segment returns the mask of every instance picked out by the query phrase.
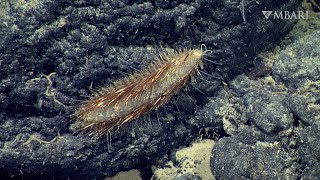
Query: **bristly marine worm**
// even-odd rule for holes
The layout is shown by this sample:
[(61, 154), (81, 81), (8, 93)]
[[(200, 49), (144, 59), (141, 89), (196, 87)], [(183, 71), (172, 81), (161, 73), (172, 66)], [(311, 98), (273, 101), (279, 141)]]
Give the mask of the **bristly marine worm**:
[(183, 87), (187, 84), (190, 78), (197, 72), (199, 67), (203, 68), (202, 58), (210, 51), (206, 49), (205, 45), (201, 45), (201, 49), (186, 49), (175, 51), (171, 53), (160, 55), (155, 62), (139, 72), (119, 80), (108, 87), (103, 87), (95, 93), (92, 97), (81, 104), (78, 110), (74, 114), (76, 118), (84, 123), (83, 130), (89, 132), (90, 135), (94, 135), (98, 137), (102, 136), (108, 133), (113, 129), (136, 119), (147, 112), (154, 110), (166, 102)]

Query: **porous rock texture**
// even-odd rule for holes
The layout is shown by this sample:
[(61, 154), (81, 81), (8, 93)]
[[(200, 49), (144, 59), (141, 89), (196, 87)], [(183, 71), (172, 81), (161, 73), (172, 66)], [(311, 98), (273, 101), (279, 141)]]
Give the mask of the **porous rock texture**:
[(320, 50), (319, 46), (320, 38), (320, 31), (318, 30), (307, 36), (303, 37), (280, 52), (273, 65), (272, 70), (272, 76), (258, 79), (250, 79), (244, 75), (239, 76), (230, 82), (230, 86), (224, 90), (220, 91), (218, 96), (214, 98), (206, 105), (208, 109), (216, 112), (209, 117), (223, 123), (223, 128), (228, 135), (217, 142), (212, 152), (211, 165), (212, 171), (217, 179), (318, 179), (320, 176), (319, 162), (320, 153), (319, 149), (320, 145), (320, 111), (319, 107), (320, 91), (320, 79), (319, 75), (320, 63)]
[[(94, 0), (90, 1), (78, 0), (40, 0), (22, 1), (10, 0), (1, 3), (2, 11), (0, 25), (0, 176), (23, 178), (47, 177), (56, 178), (95, 178), (100, 179), (126, 169), (147, 167), (176, 147), (187, 144), (199, 136), (200, 129), (207, 127), (216, 127), (218, 133), (222, 128), (222, 122), (201, 119), (195, 120), (195, 110), (203, 109), (209, 97), (214, 95), (221, 81), (210, 76), (204, 77), (212, 83), (199, 79), (194, 86), (206, 95), (191, 87), (187, 94), (178, 94), (174, 103), (169, 103), (155, 113), (151, 113), (150, 117), (128, 126), (123, 133), (115, 132), (112, 137), (112, 147), (108, 146), (107, 138), (96, 140), (79, 133), (71, 116), (81, 101), (86, 99), (92, 94), (92, 90), (112, 82), (148, 64), (159, 53), (153, 49), (161, 45), (175, 49), (187, 47), (199, 47), (203, 43), (214, 52), (207, 58), (223, 64), (217, 65), (207, 62), (204, 71), (223, 78), (225, 82), (243, 72), (252, 64), (253, 57), (261, 51), (274, 46), (291, 28), (294, 20), (266, 20), (261, 11), (267, 9), (282, 9), (293, 10), (298, 6), (299, 0), (262, 1), (244, 0), (246, 20), (242, 17), (240, 0), (234, 1), (206, 0), (188, 1), (124, 1)], [(288, 124), (285, 122), (274, 125), (261, 125), (267, 132), (287, 128)]]

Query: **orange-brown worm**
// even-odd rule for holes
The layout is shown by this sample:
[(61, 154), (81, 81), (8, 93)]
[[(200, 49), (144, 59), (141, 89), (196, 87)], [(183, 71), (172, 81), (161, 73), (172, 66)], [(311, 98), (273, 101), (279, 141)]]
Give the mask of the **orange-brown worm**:
[(84, 102), (75, 113), (76, 118), (84, 122), (83, 130), (88, 131), (99, 137), (110, 132), (113, 128), (118, 127), (126, 123), (133, 121), (143, 114), (157, 108), (168, 101), (180, 89), (185, 86), (192, 75), (196, 72), (198, 67), (202, 67), (202, 59), (206, 51), (198, 49), (185, 49), (181, 51), (176, 51), (168, 55), (168, 54), (159, 57), (156, 61), (140, 72), (119, 80), (109, 87), (103, 87), (90, 99)]

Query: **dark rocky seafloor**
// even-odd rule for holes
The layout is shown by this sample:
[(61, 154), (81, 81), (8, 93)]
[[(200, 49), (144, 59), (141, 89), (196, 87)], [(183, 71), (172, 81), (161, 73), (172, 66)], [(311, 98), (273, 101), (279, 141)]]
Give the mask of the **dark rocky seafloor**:
[(272, 71), (272, 76), (256, 79), (252, 79), (245, 75), (240, 75), (230, 82), (231, 83), (206, 105), (207, 110), (215, 113), (210, 115), (210, 119), (220, 119), (223, 123), (224, 129), (229, 136), (221, 139), (216, 143), (212, 152), (211, 165), (212, 171), (217, 179), (319, 179), (320, 175), (320, 108), (319, 104), (320, 96), (320, 25), (318, 21), (317, 30), (309, 35), (299, 38), (275, 56), (264, 56), (266, 62), (273, 58)]
[[(316, 104), (311, 109), (303, 110), (303, 94), (316, 86), (317, 79), (312, 79), (315, 84), (300, 90), (301, 97), (293, 92), (305, 82), (295, 79), (299, 72), (299, 65), (294, 69), (298, 73), (290, 77), (283, 69), (287, 65), (280, 65), (274, 71), (276, 83), (283, 82), (285, 86), (275, 90), (279, 95), (273, 95), (274, 90), (272, 86), (267, 86), (262, 82), (258, 83), (244, 76), (240, 76), (232, 80), (236, 75), (244, 73), (253, 65), (257, 54), (273, 47), (291, 30), (295, 20), (284, 20), (265, 19), (261, 11), (267, 9), (277, 10), (284, 9), (294, 11), (301, 2), (297, 0), (272, 2), (264, 0), (258, 2), (253, 0), (239, 1), (200, 0), (196, 1), (113, 1), (52, 0), (15, 1), (4, 2), (0, 20), (0, 174), (3, 177), (34, 179), (42, 177), (60, 179), (100, 179), (113, 175), (118, 172), (135, 168), (150, 172), (150, 166), (158, 163), (166, 154), (169, 159), (175, 148), (188, 145), (202, 134), (204, 129), (221, 137), (228, 136), (219, 140), (212, 163), (213, 170), (217, 178), (240, 177), (249, 177), (256, 171), (249, 171), (254, 165), (249, 162), (267, 164), (259, 167), (268, 167), (273, 162), (287, 172), (300, 170), (291, 177), (314, 177), (317, 173), (316, 165), (317, 161), (317, 120), (309, 117), (316, 109)], [(202, 43), (214, 52), (206, 58), (221, 65), (205, 62), (204, 71), (212, 75), (203, 75), (183, 93), (179, 93), (168, 103), (154, 112), (136, 122), (122, 128), (113, 134), (111, 148), (106, 137), (97, 140), (80, 133), (71, 117), (80, 103), (92, 94), (92, 90), (108, 84), (150, 63), (159, 53), (159, 45), (175, 49), (188, 47), (199, 48)], [(213, 108), (226, 101), (227, 105), (221, 105), (227, 114), (219, 114)], [(310, 92), (308, 102), (315, 103), (317, 94)], [(221, 79), (234, 88), (225, 90)], [(290, 144), (290, 138), (297, 138), (297, 144)], [(261, 89), (247, 86), (252, 84), (261, 85)], [(228, 172), (218, 171), (220, 167), (229, 168)], [(245, 19), (240, 10), (244, 5)], [(272, 107), (267, 106), (265, 102), (270, 102)], [(244, 115), (239, 119), (236, 115)], [(257, 177), (263, 176), (256, 172)], [(300, 128), (299, 133), (294, 133)]]

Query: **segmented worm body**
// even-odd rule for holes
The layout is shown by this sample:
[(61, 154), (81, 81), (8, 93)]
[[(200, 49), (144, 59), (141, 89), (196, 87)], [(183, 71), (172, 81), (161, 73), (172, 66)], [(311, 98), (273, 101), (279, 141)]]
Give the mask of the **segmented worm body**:
[(204, 50), (194, 49), (186, 49), (182, 50), (160, 56), (156, 61), (140, 72), (119, 80), (109, 87), (103, 87), (90, 99), (84, 102), (76, 112), (75, 116), (85, 124), (83, 129), (90, 132), (95, 135), (100, 136), (110, 132), (114, 128), (134, 120), (145, 113), (158, 108), (160, 106), (168, 101), (180, 89), (186, 85), (190, 78), (197, 70), (199, 66), (202, 67), (202, 59), (206, 52)]

